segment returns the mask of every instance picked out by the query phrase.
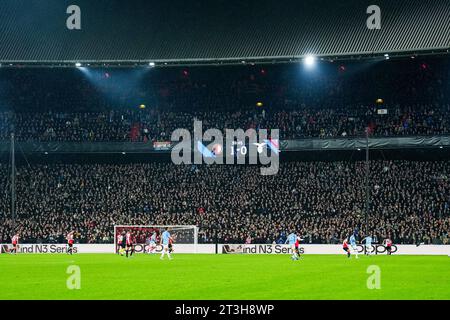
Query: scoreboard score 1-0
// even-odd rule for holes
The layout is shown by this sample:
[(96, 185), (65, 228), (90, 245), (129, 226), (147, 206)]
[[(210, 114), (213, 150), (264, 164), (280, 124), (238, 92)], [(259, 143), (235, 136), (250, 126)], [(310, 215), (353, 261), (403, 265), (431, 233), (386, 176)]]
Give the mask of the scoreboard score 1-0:
[(244, 142), (245, 141), (233, 141), (231, 146), (229, 147), (230, 149), (230, 155), (238, 157), (243, 156), (245, 157), (247, 153), (248, 149)]

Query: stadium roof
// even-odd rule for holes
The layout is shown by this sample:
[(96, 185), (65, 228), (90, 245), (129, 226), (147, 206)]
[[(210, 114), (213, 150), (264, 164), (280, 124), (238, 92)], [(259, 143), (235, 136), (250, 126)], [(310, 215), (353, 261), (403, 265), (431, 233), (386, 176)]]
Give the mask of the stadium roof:
[(381, 8), (381, 29), (370, 30), (366, 25), (368, 5), (375, 4), (370, 0), (188, 0), (157, 1), (153, 0), (77, 0), (76, 4), (81, 8), (81, 30), (70, 30), (66, 28), (67, 7), (73, 3), (67, 0), (2, 0), (0, 18), (0, 62), (5, 65), (9, 63), (40, 64), (86, 62), (131, 63), (205, 63), (255, 61), (279, 61), (300, 58), (308, 53), (325, 57), (355, 57), (391, 54), (432, 53), (447, 52), (450, 47), (450, 0), (377, 0), (376, 4)]

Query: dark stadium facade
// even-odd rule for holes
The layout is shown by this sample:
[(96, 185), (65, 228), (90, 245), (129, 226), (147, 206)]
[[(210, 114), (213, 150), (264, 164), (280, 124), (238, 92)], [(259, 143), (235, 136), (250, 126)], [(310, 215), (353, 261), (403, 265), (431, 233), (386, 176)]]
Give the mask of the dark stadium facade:
[[(77, 62), (97, 64), (122, 65), (146, 64), (152, 62), (158, 65), (209, 63), (214, 64), (263, 62), (290, 62), (309, 54), (330, 59), (379, 57), (385, 54), (398, 55), (447, 53), (450, 46), (450, 2), (446, 0), (423, 1), (419, 0), (379, 0), (375, 2), (367, 0), (347, 0), (338, 2), (329, 0), (291, 0), (275, 1), (259, 0), (237, 1), (180, 0), (168, 1), (140, 0), (121, 1), (109, 0), (87, 1), (50, 0), (45, 2), (38, 0), (3, 0), (0, 9), (0, 62), (4, 66), (31, 65), (72, 65)], [(66, 21), (70, 15), (65, 12), (70, 5), (78, 5), (81, 13), (80, 29), (67, 29)], [(368, 29), (366, 22), (369, 16), (366, 9), (375, 3), (380, 9), (381, 29)]]

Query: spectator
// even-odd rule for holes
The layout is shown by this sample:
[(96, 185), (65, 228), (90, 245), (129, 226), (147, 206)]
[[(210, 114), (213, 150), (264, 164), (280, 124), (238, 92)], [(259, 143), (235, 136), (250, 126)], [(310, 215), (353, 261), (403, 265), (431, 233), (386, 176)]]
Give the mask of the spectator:
[[(24, 242), (59, 242), (69, 230), (76, 230), (80, 235), (77, 241), (87, 243), (113, 242), (113, 225), (198, 225), (200, 229), (199, 241), (213, 242), (216, 229), (220, 243), (244, 243), (248, 238), (254, 243), (284, 243), (288, 230), (297, 230), (308, 243), (338, 243), (359, 225), (363, 233), (365, 228), (364, 162), (282, 162), (277, 176), (260, 176), (258, 167), (221, 165), (212, 166), (198, 165), (196, 173), (186, 166), (152, 162), (129, 164), (56, 164), (21, 166), (17, 168), (17, 225)], [(448, 176), (450, 161), (371, 161), (371, 208), (369, 216), (369, 228), (375, 239), (383, 239), (390, 234), (395, 243), (443, 243), (448, 241), (450, 218), (445, 205), (449, 201), (450, 183)], [(14, 226), (9, 216), (9, 171), (7, 165), (0, 165), (0, 190), (4, 190), (0, 202), (0, 242), (9, 241)], [(198, 208), (204, 208), (204, 214), (198, 214)]]

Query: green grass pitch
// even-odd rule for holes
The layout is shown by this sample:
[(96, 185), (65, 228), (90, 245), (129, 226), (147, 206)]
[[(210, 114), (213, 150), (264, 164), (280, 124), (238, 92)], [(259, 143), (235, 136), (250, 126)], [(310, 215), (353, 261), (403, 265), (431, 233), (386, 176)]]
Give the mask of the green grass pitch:
[[(81, 254), (70, 256), (62, 254), (49, 255), (29, 254), (16, 255), (2, 254), (0, 258), (0, 299), (194, 299), (375, 299), (450, 299), (450, 256), (360, 256), (360, 260), (342, 255), (304, 255), (300, 261), (292, 261), (288, 255), (199, 255), (175, 254), (172, 261), (159, 259), (159, 255), (137, 255), (130, 259), (112, 254)], [(66, 284), (68, 277), (67, 268), (72, 265), (80, 266), (81, 275), (81, 288), (77, 290), (69, 290)], [(367, 289), (367, 280), (369, 276), (366, 269), (371, 265), (378, 265), (380, 270), (381, 289)]]

